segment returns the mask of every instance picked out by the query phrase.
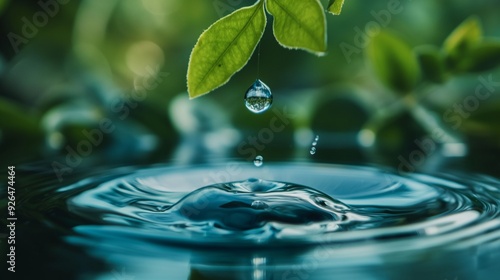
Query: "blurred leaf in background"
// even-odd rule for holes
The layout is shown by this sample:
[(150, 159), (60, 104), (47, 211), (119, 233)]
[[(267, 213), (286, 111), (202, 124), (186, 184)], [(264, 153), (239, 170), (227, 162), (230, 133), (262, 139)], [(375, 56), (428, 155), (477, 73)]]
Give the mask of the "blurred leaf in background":
[(425, 45), (419, 47), (415, 50), (419, 63), (421, 71), (422, 77), (436, 83), (441, 83), (445, 82), (447, 78), (446, 71), (444, 63), (444, 58), (439, 48), (435, 46), (429, 45)]
[(405, 42), (395, 35), (387, 32), (380, 32), (377, 36), (373, 37), (367, 47), (367, 56), (370, 63), (379, 79), (388, 87), (397, 92), (408, 93), (414, 89), (420, 76), (420, 72), (418, 62), (413, 51)]
[(446, 39), (443, 44), (443, 49), (446, 55), (447, 62), (448, 62), (452, 68), (457, 62), (467, 56), (470, 51), (477, 46), (482, 39), (482, 28), (479, 20), (476, 16), (472, 16), (459, 25)]

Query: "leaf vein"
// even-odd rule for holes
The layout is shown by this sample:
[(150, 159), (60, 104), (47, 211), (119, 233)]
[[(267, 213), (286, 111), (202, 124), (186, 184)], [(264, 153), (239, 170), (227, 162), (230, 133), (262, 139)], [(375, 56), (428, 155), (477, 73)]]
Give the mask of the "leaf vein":
[(293, 19), (296, 23), (298, 25), (303, 29), (304, 29), (309, 36), (321, 46), (324, 43), (321, 41), (317, 41), (317, 39), (315, 35), (314, 36), (314, 32), (305, 25), (301, 24), (301, 21), (294, 15), (284, 6), (280, 3), (280, 0), (274, 0), (277, 5), (287, 14), (289, 15), (289, 17)]
[(216, 65), (218, 65), (229, 50), (230, 49), (232, 48), (235, 43), (241, 36), (251, 23), (257, 14), (257, 13), (262, 5), (261, 1), (258, 8), (257, 6), (254, 12), (245, 24), (244, 26), (234, 39), (232, 40), (231, 41), (227, 47), (218, 57), (216, 61), (212, 65), (210, 68), (204, 75), (195, 88), (196, 89), (198, 88), (200, 84), (204, 84), (203, 83), (211, 72), (212, 72)]

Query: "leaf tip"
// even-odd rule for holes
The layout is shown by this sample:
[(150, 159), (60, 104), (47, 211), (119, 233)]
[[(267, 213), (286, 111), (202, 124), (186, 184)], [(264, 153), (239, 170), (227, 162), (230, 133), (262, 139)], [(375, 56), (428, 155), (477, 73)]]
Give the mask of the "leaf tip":
[(204, 92), (199, 90), (198, 88), (193, 88), (188, 82), (188, 86), (187, 89), (188, 95), (190, 100), (197, 98), (201, 96), (209, 93), (211, 91), (208, 91)]
[(479, 16), (473, 15), (467, 18), (454, 29), (446, 39), (443, 44), (444, 50), (448, 52), (461, 51), (468, 49), (473, 45), (477, 44), (481, 40), (482, 36), (482, 27), (481, 22)]
[(318, 57), (323, 57), (327, 55), (328, 55), (328, 53), (326, 49), (321, 51), (317, 51), (311, 52)]
[(344, 2), (344, 0), (330, 0), (329, 4), (328, 5), (328, 12), (334, 15), (339, 15), (341, 14)]

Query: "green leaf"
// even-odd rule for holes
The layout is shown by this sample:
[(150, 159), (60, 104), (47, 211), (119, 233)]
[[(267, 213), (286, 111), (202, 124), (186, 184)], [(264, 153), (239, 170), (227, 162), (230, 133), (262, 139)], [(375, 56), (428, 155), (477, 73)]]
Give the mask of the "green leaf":
[(490, 70), (500, 66), (500, 42), (496, 41), (485, 41), (479, 45), (469, 51), (467, 55), (460, 60), (457, 65), (457, 71), (462, 72), (480, 72)]
[(303, 49), (318, 55), (322, 55), (326, 50), (326, 20), (323, 8), (318, 0), (267, 0), (266, 5), (268, 12), (274, 16), (273, 28), (274, 36), (281, 45), (288, 48), (297, 49)]
[(248, 62), (263, 34), (266, 23), (266, 18), (263, 1), (261, 0), (254, 5), (240, 9), (214, 23), (206, 31), (202, 33), (191, 54), (188, 70), (187, 78), (188, 90), (190, 98), (194, 98), (205, 94), (223, 85)]
[(464, 56), (467, 55), (467, 52), (476, 46), (482, 39), (482, 30), (481, 25), (479, 19), (475, 16), (471, 16), (459, 25), (446, 39), (443, 44), (443, 49), (446, 54), (449, 66), (453, 68), (456, 62)]
[(366, 54), (368, 59), (371, 63), (376, 75), (388, 87), (398, 92), (407, 93), (415, 87), (420, 74), (418, 62), (416, 57), (410, 48), (406, 43), (396, 36), (386, 32), (380, 32), (377, 36), (373, 37), (366, 49)]
[(419, 47), (415, 50), (419, 62), (422, 75), (424, 78), (436, 83), (442, 83), (446, 81), (446, 74), (444, 64), (444, 59), (440, 50), (434, 46), (428, 45)]
[(340, 15), (344, 2), (344, 0), (330, 0), (330, 1), (328, 5), (328, 11), (333, 14), (336, 15)]

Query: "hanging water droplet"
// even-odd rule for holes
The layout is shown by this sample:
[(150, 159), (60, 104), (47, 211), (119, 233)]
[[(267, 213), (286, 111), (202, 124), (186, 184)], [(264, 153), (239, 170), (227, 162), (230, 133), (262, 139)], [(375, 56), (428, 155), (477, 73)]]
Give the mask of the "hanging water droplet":
[(315, 142), (319, 141), (319, 135), (316, 135), (315, 139), (314, 140)]
[(259, 155), (255, 157), (254, 161), (254, 165), (257, 167), (258, 167), (262, 166), (263, 162), (263, 157)]
[(252, 202), (251, 207), (255, 209), (264, 209), (269, 207), (265, 202), (258, 200)]
[(312, 146), (316, 146), (317, 145), (317, 141), (314, 141), (312, 144)]
[(246, 92), (244, 98), (245, 102), (245, 106), (251, 111), (255, 113), (261, 113), (267, 111), (271, 106), (273, 101), (273, 97), (270, 88), (259, 79), (258, 78)]
[(314, 147), (311, 147), (310, 152), (311, 155), (314, 155), (316, 152), (316, 147), (312, 146)]

